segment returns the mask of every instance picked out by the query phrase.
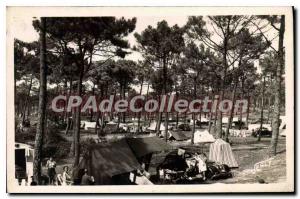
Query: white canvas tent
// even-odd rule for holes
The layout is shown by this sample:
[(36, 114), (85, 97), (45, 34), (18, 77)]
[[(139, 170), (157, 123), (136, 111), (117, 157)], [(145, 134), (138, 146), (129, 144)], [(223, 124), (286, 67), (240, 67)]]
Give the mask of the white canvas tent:
[(194, 143), (211, 143), (215, 142), (215, 139), (212, 134), (210, 134), (208, 130), (201, 131), (197, 130), (194, 134)]
[(82, 121), (81, 122), (81, 127), (85, 129), (84, 130), (94, 129), (96, 126), (96, 122)]
[(209, 119), (207, 118), (203, 118), (205, 117), (201, 118), (201, 121), (204, 122), (209, 122)]
[(230, 144), (221, 139), (217, 139), (215, 142), (210, 145), (209, 158), (210, 161), (214, 161), (219, 163), (228, 165), (230, 167), (238, 167), (238, 165), (237, 161), (236, 161), (230, 145)]
[[(237, 122), (241, 119), (239, 117), (235, 117), (231, 120), (234, 122)], [(242, 117), (242, 121), (245, 122), (246, 122), (246, 118), (244, 117)]]
[[(280, 134), (280, 136), (286, 137), (286, 120), (282, 119), (283, 118), (279, 118), (283, 120), (282, 121), (279, 128)], [(283, 117), (285, 116), (280, 116)]]
[[(253, 131), (260, 128), (260, 124), (249, 124), (248, 127), (248, 131), (252, 132)], [(263, 127), (268, 129), (270, 132), (272, 129), (272, 128), (270, 124), (263, 124)]]
[[(147, 129), (151, 131), (155, 131), (156, 129), (157, 123), (155, 120), (154, 123), (153, 121)], [(165, 131), (166, 129), (164, 125), (164, 122), (161, 122), (160, 127), (159, 131), (160, 130), (161, 131)], [(172, 126), (168, 126), (168, 129), (172, 128), (170, 127)]]
[[(201, 121), (202, 123), (209, 122), (209, 119), (204, 117), (201, 117)], [(190, 124), (193, 124), (193, 119), (190, 119)], [(200, 116), (199, 118), (195, 121), (200, 121)]]
[(227, 117), (222, 117), (222, 122), (223, 124), (227, 124), (229, 122), (229, 118)]
[[(223, 124), (227, 124), (229, 121), (229, 117), (222, 117), (222, 122)], [(233, 117), (232, 120), (232, 122), (237, 122), (241, 119), (238, 117)], [(245, 122), (246, 122), (246, 118), (242, 118), (242, 121)]]

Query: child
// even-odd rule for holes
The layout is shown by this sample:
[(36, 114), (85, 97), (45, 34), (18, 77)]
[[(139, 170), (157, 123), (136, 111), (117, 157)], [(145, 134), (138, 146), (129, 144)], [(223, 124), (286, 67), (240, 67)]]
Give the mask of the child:
[(205, 176), (207, 169), (207, 164), (206, 166), (207, 159), (206, 155), (203, 153), (199, 155), (198, 155), (195, 156), (195, 160), (196, 159), (198, 163), (197, 165), (198, 165), (199, 172), (202, 176), (204, 181), (205, 179), (206, 181), (206, 174)]

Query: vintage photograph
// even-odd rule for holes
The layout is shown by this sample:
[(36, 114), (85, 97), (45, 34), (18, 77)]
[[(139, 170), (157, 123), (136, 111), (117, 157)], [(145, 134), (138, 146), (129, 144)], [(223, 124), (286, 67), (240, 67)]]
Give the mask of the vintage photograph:
[(146, 193), (231, 192), (294, 192), (294, 86), (293, 7), (226, 7), (212, 8), (172, 7), (168, 8), (152, 7), (7, 7), (7, 175), (7, 190), (12, 193), (25, 192), (47, 193), (52, 192)]

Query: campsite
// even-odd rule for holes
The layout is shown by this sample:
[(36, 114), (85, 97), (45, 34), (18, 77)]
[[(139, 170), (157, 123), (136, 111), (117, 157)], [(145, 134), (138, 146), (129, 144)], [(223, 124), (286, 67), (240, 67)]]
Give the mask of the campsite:
[[(285, 182), (287, 177), (286, 151), (287, 147), (286, 140), (295, 133), (287, 128), (289, 124), (285, 104), (285, 81), (283, 72), (285, 64), (283, 45), (285, 23), (282, 15), (262, 16), (226, 15), (222, 16), (183, 16), (178, 25), (170, 17), (160, 20), (149, 18), (149, 24), (140, 23), (146, 17), (44, 17), (31, 19), (29, 28), (34, 33), (31, 39), (22, 41), (22, 35), (14, 40), (15, 93), (14, 104), (15, 173), (14, 180), (16, 186), (43, 185), (48, 186), (121, 185), (223, 184), (247, 183), (266, 184)], [(269, 37), (274, 33), (279, 37), (274, 40)], [(277, 50), (273, 46), (281, 46)]]
[[(127, 124), (120, 125), (120, 133), (106, 127), (106, 134), (99, 139), (92, 125), (87, 131), (84, 125), (82, 125), (81, 141), (86, 145), (79, 164), (76, 168), (73, 165), (73, 158), (68, 156), (57, 161), (56, 173), (63, 173), (63, 166), (68, 166), (73, 177), (72, 185), (80, 185), (80, 178), (84, 169), (88, 169), (95, 180), (94, 185), (111, 185), (115, 184), (120, 185), (138, 184), (143, 185), (150, 184), (190, 184), (237, 183), (258, 183), (262, 179), (268, 180), (268, 169), (262, 172), (260, 168), (255, 168), (257, 164), (266, 160), (269, 158), (267, 154), (270, 137), (265, 137), (262, 141), (258, 142), (256, 138), (250, 134), (234, 133), (233, 131), (230, 136), (230, 144), (220, 139), (215, 139), (213, 135), (208, 132), (207, 126), (197, 127), (194, 137), (194, 144), (191, 146), (192, 125), (186, 124), (191, 127), (189, 131), (177, 130), (170, 128), (168, 135), (168, 143), (165, 142), (165, 138), (163, 133), (158, 135), (153, 127), (157, 123), (153, 122), (149, 127), (142, 128), (146, 130), (137, 134), (134, 128), (130, 128), (133, 124), (125, 125)], [(203, 181), (203, 176), (196, 174), (192, 174), (187, 171), (195, 165), (195, 157), (199, 154), (204, 154), (207, 159), (207, 164), (210, 172), (206, 173), (207, 178)], [(279, 163), (285, 165), (285, 157), (280, 154), (285, 153), (285, 136), (280, 136), (278, 145), (280, 157)], [(72, 140), (72, 135), (66, 135), (63, 128), (56, 135), (66, 143), (64, 147), (70, 147)], [(175, 167), (182, 164), (176, 157), (181, 153), (186, 165), (184, 169)], [(274, 182), (279, 182), (283, 180), (285, 175), (284, 171), (273, 179)], [(47, 169), (44, 162), (42, 169), (42, 174), (46, 179), (44, 183), (47, 184)], [(218, 167), (212, 167), (213, 163), (229, 166), (222, 170)], [(53, 153), (55, 159), (62, 155)], [(161, 125), (161, 132), (165, 131), (164, 125)], [(108, 126), (113, 126), (114, 122), (109, 122)], [(262, 177), (257, 180), (257, 173)], [(243, 176), (251, 176), (246, 180)]]

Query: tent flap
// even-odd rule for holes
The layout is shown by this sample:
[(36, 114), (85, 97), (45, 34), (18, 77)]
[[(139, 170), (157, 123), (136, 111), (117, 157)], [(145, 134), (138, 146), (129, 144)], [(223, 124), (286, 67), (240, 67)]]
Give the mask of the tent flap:
[(102, 144), (97, 144), (93, 146), (89, 149), (89, 153), (87, 156), (83, 157), (77, 169), (77, 174), (80, 169), (87, 169), (90, 175), (94, 176), (96, 184), (111, 184), (112, 177), (118, 175), (130, 172), (135, 170), (140, 169), (140, 165), (128, 145), (125, 139), (123, 139), (118, 141), (110, 143)]

